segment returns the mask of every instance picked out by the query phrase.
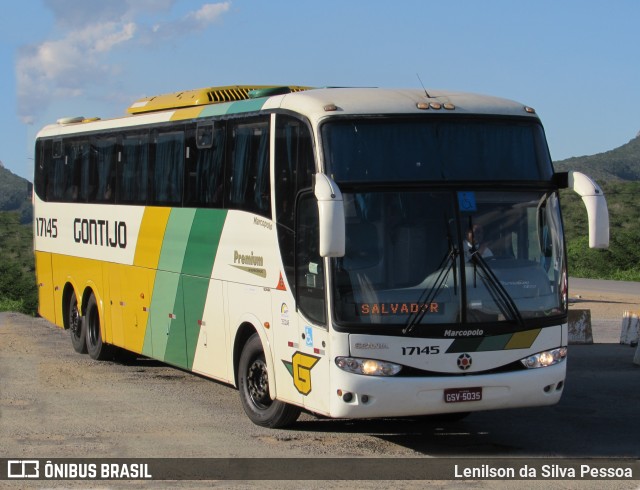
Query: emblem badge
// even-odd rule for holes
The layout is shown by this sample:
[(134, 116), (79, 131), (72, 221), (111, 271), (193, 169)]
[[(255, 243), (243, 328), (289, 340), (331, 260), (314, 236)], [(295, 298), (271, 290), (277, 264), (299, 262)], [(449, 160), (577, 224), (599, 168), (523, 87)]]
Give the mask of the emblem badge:
[(462, 370), (467, 370), (471, 367), (472, 363), (472, 359), (470, 355), (466, 353), (462, 354), (458, 357), (457, 362), (458, 367)]

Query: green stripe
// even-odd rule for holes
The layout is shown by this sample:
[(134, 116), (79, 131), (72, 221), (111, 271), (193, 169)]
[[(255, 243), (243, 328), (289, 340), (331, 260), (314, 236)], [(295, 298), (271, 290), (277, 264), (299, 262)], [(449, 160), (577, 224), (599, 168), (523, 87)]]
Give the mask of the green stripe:
[(172, 274), (175, 277), (179, 278), (177, 290), (177, 295), (175, 298), (175, 305), (173, 311), (175, 318), (170, 321), (170, 328), (168, 336), (166, 336), (166, 348), (163, 359), (166, 362), (185, 368), (187, 367), (187, 354), (185, 329), (186, 323), (184, 303), (182, 297), (184, 280), (182, 275)]
[(143, 354), (157, 359), (164, 360), (168, 342), (170, 331), (176, 321), (184, 321), (182, 314), (173, 321), (168, 314), (175, 314), (176, 303), (181, 310), (181, 301), (177, 301), (177, 293), (179, 290), (179, 274), (163, 271), (157, 271), (156, 276), (143, 349)]
[(198, 209), (195, 214), (191, 228), (182, 266), (182, 273), (197, 276), (210, 277), (214, 262), (227, 212), (222, 210), (204, 209)]
[(194, 217), (196, 210), (187, 208), (175, 208), (171, 210), (165, 233), (161, 251), (158, 269), (175, 272), (181, 272), (185, 253), (187, 246)]
[(255, 99), (252, 99), (223, 103), (207, 105), (197, 117), (206, 117), (219, 116), (229, 114), (235, 114), (249, 112), (253, 112), (261, 110), (267, 99), (268, 98), (259, 98)]
[(200, 327), (199, 322), (202, 318), (205, 306), (210, 279), (224, 224), (227, 214), (226, 210), (200, 209), (176, 209), (171, 210), (164, 237), (156, 277), (143, 349), (143, 354), (184, 368), (191, 369), (195, 355)]
[(512, 337), (511, 333), (504, 335), (500, 335), (496, 336), (486, 337), (479, 346), (477, 350), (480, 351), (492, 351), (503, 350)]
[(233, 102), (227, 113), (228, 114), (234, 114), (238, 113), (258, 111), (262, 109), (262, 107), (266, 101), (266, 98), (260, 98), (256, 99), (252, 99)]
[(187, 363), (186, 369), (192, 368), (200, 330), (199, 320), (202, 320), (205, 304), (208, 294), (210, 279), (187, 276), (183, 276), (184, 306), (186, 324), (185, 328)]
[(232, 103), (223, 103), (217, 104), (207, 105), (202, 111), (198, 117), (204, 117), (219, 116), (227, 114), (227, 112), (231, 104)]
[(447, 351), (447, 353), (472, 352), (475, 352), (483, 340), (483, 338), (461, 338), (454, 341)]

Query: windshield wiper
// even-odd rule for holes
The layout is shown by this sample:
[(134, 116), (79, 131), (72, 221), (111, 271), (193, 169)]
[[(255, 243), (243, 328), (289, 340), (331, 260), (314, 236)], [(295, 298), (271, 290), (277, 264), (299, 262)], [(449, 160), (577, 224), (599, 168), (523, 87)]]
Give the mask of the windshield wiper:
[(418, 323), (420, 323), (427, 312), (432, 302), (445, 284), (450, 272), (453, 268), (454, 279), (454, 294), (457, 294), (457, 257), (460, 253), (455, 246), (450, 233), (448, 229), (447, 237), (448, 235), (449, 248), (438, 267), (439, 273), (430, 289), (425, 289), (418, 300), (419, 307), (417, 312), (411, 315), (406, 325), (402, 330), (402, 334), (406, 335), (412, 331)]
[(521, 326), (524, 321), (516, 304), (502, 284), (475, 246), (471, 250), (471, 260), (474, 265), (474, 282), (477, 271), (476, 268), (479, 268), (481, 273), (479, 275), (497, 306), (506, 317), (516, 321)]

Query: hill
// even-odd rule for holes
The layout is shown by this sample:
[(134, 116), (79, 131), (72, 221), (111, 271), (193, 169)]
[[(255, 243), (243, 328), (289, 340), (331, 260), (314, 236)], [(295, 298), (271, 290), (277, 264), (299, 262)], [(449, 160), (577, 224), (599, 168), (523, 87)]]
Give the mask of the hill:
[(0, 164), (0, 211), (16, 211), (20, 216), (20, 222), (24, 224), (30, 223), (32, 219), (31, 192), (31, 184), (25, 179), (14, 174), (10, 171), (6, 169)]
[(578, 195), (568, 190), (561, 191), (563, 218), (565, 229), (568, 256), (569, 274), (579, 277), (619, 280), (640, 281), (640, 249), (636, 246), (640, 241), (640, 230), (637, 225), (640, 221), (640, 135), (618, 148), (594, 155), (571, 158), (553, 163), (556, 171), (577, 170), (590, 176), (603, 188), (607, 201), (610, 220), (610, 245), (608, 250), (596, 250), (588, 248), (588, 228), (586, 211)]
[(560, 161), (554, 162), (554, 166), (557, 171), (577, 170), (586, 174), (599, 182), (632, 181), (640, 180), (640, 132), (636, 137), (625, 144), (610, 151), (588, 156), (574, 157)]

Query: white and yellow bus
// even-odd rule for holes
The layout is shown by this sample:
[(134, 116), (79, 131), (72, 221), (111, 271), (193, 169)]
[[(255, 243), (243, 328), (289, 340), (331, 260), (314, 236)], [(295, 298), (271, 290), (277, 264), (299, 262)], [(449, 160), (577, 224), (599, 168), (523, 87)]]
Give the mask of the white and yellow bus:
[(568, 340), (566, 255), (557, 189), (570, 186), (582, 195), (590, 216), (590, 246), (608, 245), (608, 215), (603, 192), (586, 175), (554, 173), (541, 124), (533, 109), (511, 101), (471, 94), (418, 90), (241, 86), (203, 89), (142, 99), (131, 105), (128, 116), (111, 120), (66, 118), (41, 130), (36, 139), (34, 232), (40, 315), (69, 331), (74, 349), (104, 360), (117, 347), (237, 386), (248, 418), (261, 426), (280, 427), (294, 422), (302, 409), (328, 417), (362, 418), (450, 414), (557, 403), (563, 391)]

